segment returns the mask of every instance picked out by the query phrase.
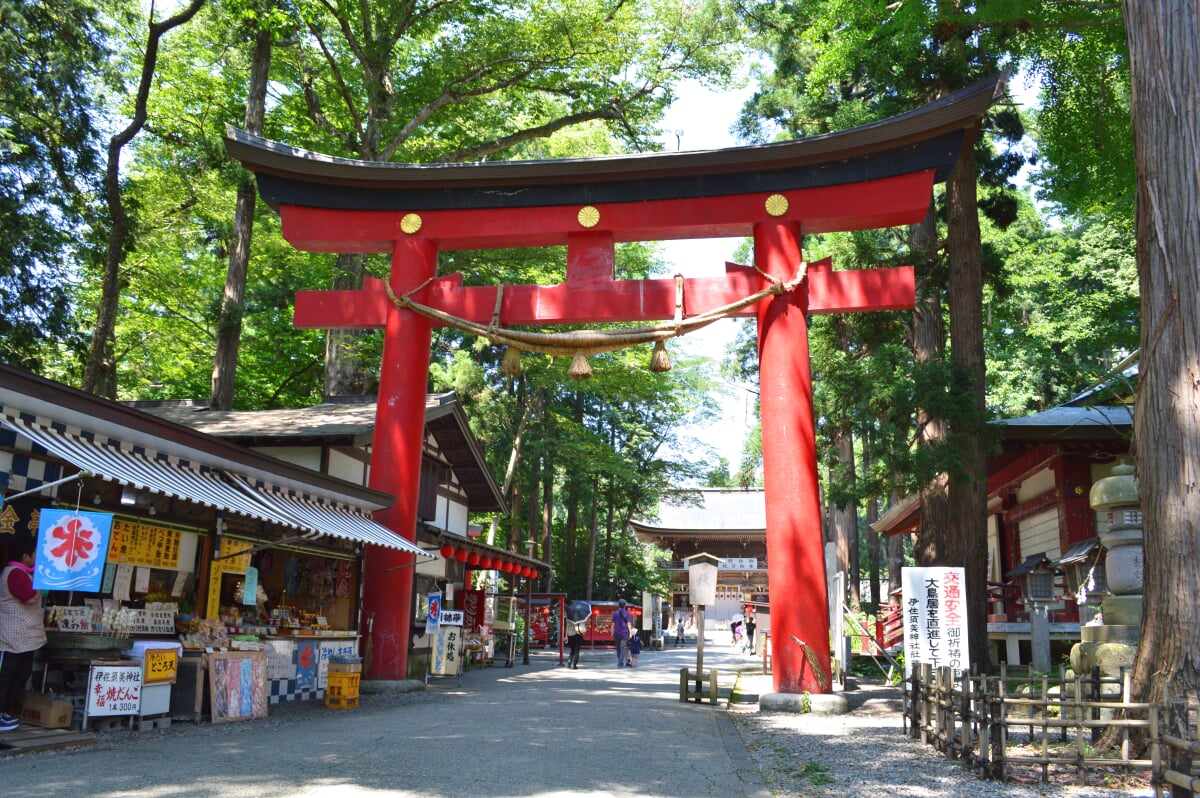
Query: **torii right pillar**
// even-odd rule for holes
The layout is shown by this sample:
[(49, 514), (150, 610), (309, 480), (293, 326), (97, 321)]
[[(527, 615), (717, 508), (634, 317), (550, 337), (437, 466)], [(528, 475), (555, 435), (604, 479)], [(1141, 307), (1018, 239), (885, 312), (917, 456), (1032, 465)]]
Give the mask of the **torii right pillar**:
[[(774, 689), (780, 693), (826, 694), (831, 690), (829, 626), (813, 408), (812, 380), (808, 344), (808, 280), (797, 289), (760, 303), (757, 313), (761, 420), (771, 618), (772, 673)], [(784, 280), (793, 280), (802, 261), (799, 229), (793, 222), (759, 223), (754, 228), (755, 264), (760, 270)]]

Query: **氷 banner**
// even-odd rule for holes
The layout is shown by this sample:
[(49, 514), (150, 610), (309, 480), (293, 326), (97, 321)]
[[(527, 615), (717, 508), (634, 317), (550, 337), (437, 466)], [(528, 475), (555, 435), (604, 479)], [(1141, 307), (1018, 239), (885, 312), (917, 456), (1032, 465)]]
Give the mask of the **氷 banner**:
[(112, 514), (48, 508), (40, 512), (37, 551), (35, 561), (34, 588), (40, 590), (71, 590), (89, 592), (100, 592), (113, 518)]

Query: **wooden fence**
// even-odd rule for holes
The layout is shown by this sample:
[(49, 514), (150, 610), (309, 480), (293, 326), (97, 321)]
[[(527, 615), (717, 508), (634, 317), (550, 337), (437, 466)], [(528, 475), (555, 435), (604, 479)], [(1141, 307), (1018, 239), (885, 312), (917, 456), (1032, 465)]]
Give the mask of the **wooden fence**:
[[(965, 675), (955, 678), (951, 669), (918, 665), (906, 682), (904, 698), (905, 732), (952, 758), (957, 758), (986, 777), (1006, 781), (1055, 781), (1082, 785), (1151, 784), (1157, 796), (1190, 798), (1200, 791), (1200, 777), (1193, 760), (1200, 766), (1200, 706), (1179, 704), (1162, 705), (1130, 702), (1130, 674), (1124, 671), (1119, 678), (1101, 678), (1098, 669), (1086, 676), (1067, 678), (1062, 670), (1056, 678), (1002, 665), (999, 676)], [(1111, 751), (1100, 752), (1094, 747), (1103, 732), (1114, 729), (1120, 743)], [(1143, 751), (1133, 751), (1133, 739), (1149, 740)]]

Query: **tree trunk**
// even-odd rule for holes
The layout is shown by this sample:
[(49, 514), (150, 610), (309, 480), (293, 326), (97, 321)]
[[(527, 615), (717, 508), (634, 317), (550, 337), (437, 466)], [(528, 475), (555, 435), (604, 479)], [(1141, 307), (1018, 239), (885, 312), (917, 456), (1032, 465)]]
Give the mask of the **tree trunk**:
[(956, 385), (965, 387), (971, 397), (971, 412), (967, 417), (954, 420), (951, 427), (959, 466), (949, 473), (947, 545), (950, 565), (963, 565), (966, 579), (967, 626), (969, 633), (970, 662), (984, 673), (991, 672), (987, 631), (987, 479), (985, 365), (983, 337), (983, 313), (982, 254), (976, 191), (978, 171), (972, 146), (977, 134), (968, 130), (958, 163), (947, 183), (950, 342)]
[(1200, 312), (1195, 298), (1200, 295), (1200, 160), (1197, 156), (1200, 126), (1196, 111), (1200, 106), (1200, 14), (1194, 4), (1127, 0), (1123, 4), (1131, 62), (1133, 119), (1137, 175), (1137, 252), (1141, 307), (1141, 361), (1134, 420), (1135, 459), (1144, 521), (1145, 580), (1142, 637), (1132, 675), (1138, 700), (1200, 701), (1200, 604), (1195, 587), (1200, 581)]
[(162, 37), (173, 28), (186, 23), (200, 10), (206, 0), (193, 0), (182, 12), (159, 23), (149, 21), (147, 42), (142, 61), (140, 78), (133, 104), (133, 114), (125, 128), (111, 137), (108, 146), (104, 188), (107, 207), (111, 222), (101, 282), (101, 297), (82, 381), (82, 390), (112, 399), (117, 396), (116, 367), (114, 352), (115, 329), (123, 280), (120, 273), (128, 241), (129, 223), (121, 192), (120, 161), (124, 146), (131, 142), (144, 126), (147, 116), (147, 106)]
[[(932, 202), (925, 218), (909, 228), (909, 246), (916, 274), (916, 301), (913, 313), (912, 342), (915, 361), (919, 363), (932, 363), (942, 358), (946, 346), (941, 300), (942, 281), (938, 277), (940, 271), (937, 222)], [(946, 479), (943, 473), (923, 488), (920, 495), (921, 521), (914, 553), (916, 563), (923, 566), (942, 564), (942, 540), (948, 528), (948, 500), (946, 492)], [(933, 417), (925, 408), (919, 408), (917, 416), (919, 445), (933, 446), (945, 439), (946, 421)]]
[[(331, 330), (327, 333), (325, 363), (325, 397), (364, 395), (374, 391), (377, 381), (376, 377), (364, 367), (360, 347), (365, 334), (359, 330)], [(353, 254), (339, 254), (336, 261), (335, 276), (332, 286), (334, 290), (361, 290), (364, 274), (364, 256)], [(414, 389), (424, 391), (427, 386), (419, 386)]]
[[(541, 521), (541, 534), (542, 538), (541, 559), (549, 566), (552, 562), (552, 523), (554, 468), (548, 458), (543, 468), (542, 479)], [(552, 568), (546, 567), (545, 572), (543, 591), (548, 592), (552, 591)]]
[[(852, 606), (861, 607), (861, 594), (858, 577), (859, 561), (857, 504), (852, 502), (846, 506), (833, 508), (833, 533), (837, 551), (838, 566), (845, 574), (846, 597)], [(847, 432), (839, 430), (834, 439), (835, 455), (837, 459), (837, 479), (847, 483), (853, 488), (856, 475), (852, 436)]]
[(592, 482), (592, 509), (590, 523), (590, 532), (586, 566), (585, 585), (585, 600), (592, 601), (593, 591), (599, 519), (598, 513), (599, 495), (599, 476), (594, 474)]
[(867, 504), (866, 527), (866, 537), (868, 550), (870, 603), (877, 613), (883, 602), (881, 594), (881, 543), (879, 535), (873, 524), (879, 520), (879, 501), (873, 498)]
[[(236, 199), (232, 245), (230, 251), (226, 282), (217, 331), (216, 350), (212, 375), (210, 407), (216, 410), (232, 410), (243, 316), (248, 262), (252, 237), (255, 205), (257, 194), (256, 184), (249, 174), (244, 174)], [(257, 135), (262, 134), (267, 85), (272, 53), (273, 33), (268, 30), (259, 30), (256, 37), (251, 67), (251, 76), (244, 121), (246, 132)]]

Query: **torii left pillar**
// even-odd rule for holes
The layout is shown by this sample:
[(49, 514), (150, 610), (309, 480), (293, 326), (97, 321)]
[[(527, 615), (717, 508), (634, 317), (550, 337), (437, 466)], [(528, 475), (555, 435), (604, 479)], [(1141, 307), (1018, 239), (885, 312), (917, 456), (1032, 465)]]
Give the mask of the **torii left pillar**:
[[(432, 327), (429, 321), (415, 313), (391, 307), (386, 314), (385, 330), (369, 486), (396, 495), (394, 506), (377, 514), (377, 521), (394, 530), (410, 530), (414, 540), (425, 432), (425, 410)], [(413, 613), (410, 608), (414, 576), (411, 554), (388, 548), (368, 545), (363, 561), (363, 610), (370, 620), (359, 628), (369, 632), (372, 655), (367, 678), (388, 681), (405, 679)], [(396, 294), (410, 292), (435, 274), (438, 248), (425, 239), (402, 238), (394, 242), (390, 283)]]

